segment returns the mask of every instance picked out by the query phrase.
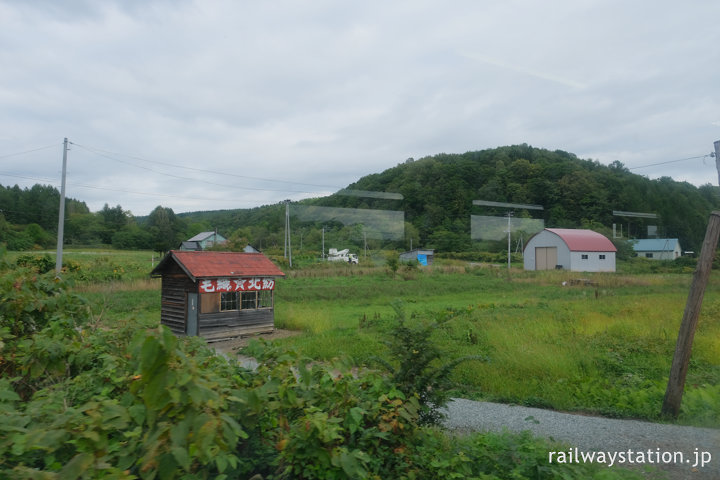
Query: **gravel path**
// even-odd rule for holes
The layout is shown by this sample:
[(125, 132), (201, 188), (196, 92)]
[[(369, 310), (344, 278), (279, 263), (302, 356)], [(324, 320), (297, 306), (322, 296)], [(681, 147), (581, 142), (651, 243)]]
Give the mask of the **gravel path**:
[[(641, 452), (674, 479), (720, 480), (720, 430), (597, 417), (563, 413), (541, 409), (459, 399), (453, 399), (448, 405), (446, 427), (459, 432), (484, 431), (500, 432), (504, 431), (517, 432), (528, 430), (538, 437), (550, 438), (568, 445), (572, 450), (572, 456), (576, 455), (575, 448), (580, 452), (619, 452), (614, 463), (618, 466), (630, 467), (629, 462), (619, 466), (620, 452), (637, 460), (637, 453)], [(666, 465), (657, 461), (664, 452), (683, 452), (683, 463), (672, 462)], [(699, 460), (711, 458), (703, 468), (699, 464), (694, 468), (696, 453)], [(560, 460), (560, 456), (554, 455), (554, 461)], [(628, 455), (628, 450), (633, 450), (632, 455)], [(565, 449), (566, 459), (570, 456)], [(608, 456), (605, 463), (611, 463)], [(676, 454), (674, 460), (680, 460)]]

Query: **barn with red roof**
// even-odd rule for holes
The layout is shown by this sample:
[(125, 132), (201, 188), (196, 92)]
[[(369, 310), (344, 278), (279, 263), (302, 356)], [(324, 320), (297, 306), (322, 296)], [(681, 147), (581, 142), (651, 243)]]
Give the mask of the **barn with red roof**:
[(178, 335), (201, 336), (210, 341), (220, 340), (250, 334), (272, 332), (274, 328), (274, 295), (276, 279), (285, 275), (270, 259), (259, 253), (220, 252), (208, 251), (174, 251), (169, 252), (151, 272), (152, 277), (162, 277), (161, 312), (161, 322)]
[(616, 268), (616, 248), (608, 238), (601, 234), (588, 229), (573, 229), (547, 228), (530, 238), (524, 249), (524, 269), (529, 270), (538, 270), (561, 269), (573, 271), (600, 272), (614, 272)]

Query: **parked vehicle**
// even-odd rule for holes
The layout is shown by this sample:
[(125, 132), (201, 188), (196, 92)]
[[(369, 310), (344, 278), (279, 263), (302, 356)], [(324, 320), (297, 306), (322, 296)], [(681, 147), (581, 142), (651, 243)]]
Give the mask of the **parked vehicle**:
[(349, 249), (344, 249), (339, 251), (335, 248), (329, 248), (328, 254), (327, 261), (338, 262), (346, 262), (350, 264), (358, 264), (359, 262), (358, 258), (356, 254), (349, 253)]

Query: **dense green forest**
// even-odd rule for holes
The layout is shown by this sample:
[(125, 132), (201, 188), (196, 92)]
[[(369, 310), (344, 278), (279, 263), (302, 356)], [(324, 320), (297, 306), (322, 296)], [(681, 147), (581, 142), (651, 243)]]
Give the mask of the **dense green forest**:
[[(457, 154), (440, 154), (416, 160), (410, 159), (380, 173), (369, 175), (348, 186), (350, 190), (400, 193), (403, 199), (387, 199), (337, 194), (293, 203), (291, 213), (310, 206), (399, 211), (405, 212), (400, 238), (367, 238), (361, 225), (352, 225), (345, 219), (292, 217), (293, 248), (319, 251), (324, 227), (327, 246), (409, 249), (410, 244), (450, 252), (501, 249), (502, 241), (495, 245), (471, 240), (471, 215), (504, 215), (504, 210), (473, 206), (473, 200), (541, 205), (544, 211), (515, 211), (516, 216), (542, 218), (546, 227), (591, 228), (610, 236), (614, 222), (637, 239), (646, 236), (648, 224), (657, 225), (660, 237), (678, 238), (685, 250), (699, 250), (710, 212), (720, 207), (719, 189), (708, 184), (700, 187), (666, 177), (654, 180), (632, 173), (618, 161), (606, 166), (596, 161), (578, 159), (574, 154), (519, 145)], [(68, 245), (112, 245), (118, 248), (168, 250), (196, 233), (216, 229), (231, 240), (232, 246), (241, 248), (248, 243), (261, 249), (284, 245), (284, 204), (269, 205), (256, 208), (175, 214), (170, 208), (159, 206), (147, 217), (134, 217), (119, 205), (93, 213), (80, 201), (70, 199), (67, 203), (65, 238)], [(0, 188), (0, 241), (15, 250), (53, 246), (56, 237), (59, 194), (53, 187), (37, 185), (23, 190), (16, 186)], [(613, 211), (657, 213), (658, 220), (614, 218)]]
[[(403, 195), (402, 207), (408, 220), (417, 228), (421, 242), (434, 245), (439, 248), (443, 238), (449, 238), (459, 250), (469, 249), (470, 214), (487, 214), (472, 205), (473, 200), (482, 200), (540, 205), (544, 207), (542, 214), (546, 227), (611, 229), (614, 222), (624, 222), (621, 218), (613, 218), (613, 211), (651, 212), (658, 214), (658, 232), (662, 237), (678, 238), (686, 249), (698, 249), (702, 241), (710, 212), (720, 205), (717, 188), (707, 185), (698, 188), (686, 182), (678, 182), (666, 177), (655, 180), (631, 173), (618, 161), (606, 167), (592, 160), (581, 160), (569, 153), (539, 149), (521, 145), (460, 154), (441, 154), (417, 160), (409, 159), (404, 163), (380, 173), (365, 177), (347, 188), (375, 191), (397, 192)], [(336, 197), (328, 200), (339, 206), (355, 206), (359, 199), (351, 197)], [(644, 226), (635, 220), (635, 234), (642, 239)], [(374, 202), (365, 200), (369, 207)]]

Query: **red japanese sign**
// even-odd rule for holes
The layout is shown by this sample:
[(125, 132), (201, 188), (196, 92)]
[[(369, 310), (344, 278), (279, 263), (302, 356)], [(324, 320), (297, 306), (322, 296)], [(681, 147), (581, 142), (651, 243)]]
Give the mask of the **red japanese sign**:
[(273, 290), (275, 285), (274, 278), (256, 277), (250, 278), (224, 279), (212, 279), (200, 280), (199, 289), (201, 293), (231, 292), (240, 291)]

